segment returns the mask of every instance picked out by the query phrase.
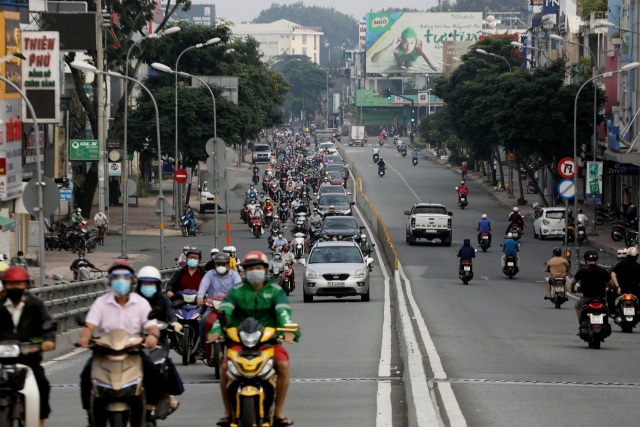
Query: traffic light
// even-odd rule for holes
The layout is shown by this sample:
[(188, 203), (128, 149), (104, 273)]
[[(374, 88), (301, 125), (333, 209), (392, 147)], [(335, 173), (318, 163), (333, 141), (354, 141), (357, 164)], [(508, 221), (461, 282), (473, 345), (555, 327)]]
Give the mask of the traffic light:
[(412, 123), (415, 122), (415, 109), (412, 109), (411, 112), (411, 121)]
[(388, 88), (386, 89), (387, 95), (388, 100), (391, 100), (391, 88)]

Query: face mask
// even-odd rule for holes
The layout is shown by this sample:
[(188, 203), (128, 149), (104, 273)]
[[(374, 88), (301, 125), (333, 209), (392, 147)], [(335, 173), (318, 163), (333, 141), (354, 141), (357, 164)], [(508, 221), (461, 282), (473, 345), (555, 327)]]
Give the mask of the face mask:
[(187, 265), (192, 268), (194, 268), (198, 266), (198, 260), (194, 259), (188, 259), (187, 261)]
[(153, 296), (157, 293), (157, 288), (155, 285), (151, 286), (152, 285), (148, 285), (146, 286), (142, 286), (141, 288), (141, 292), (143, 296), (147, 298), (151, 298)]
[(80, 256), (79, 259), (82, 260), (85, 258), (82, 256)]
[(282, 258), (280, 257), (282, 256), (278, 255), (274, 257), (276, 260), (280, 260)]
[(124, 296), (128, 294), (130, 291), (131, 284), (129, 279), (116, 279), (111, 281), (111, 286), (115, 293), (120, 296)]
[(278, 238), (282, 239), (283, 237), (283, 235), (278, 235)]
[(246, 272), (246, 276), (247, 280), (252, 286), (256, 287), (260, 285), (264, 282), (266, 276), (266, 272), (263, 270), (252, 270)]
[(223, 266), (218, 266), (215, 268), (217, 272), (221, 275), (226, 274), (228, 270), (227, 267)]
[(21, 299), (24, 293), (24, 290), (19, 288), (9, 288), (11, 289), (6, 289), (7, 295), (8, 298), (12, 301), (17, 301)]

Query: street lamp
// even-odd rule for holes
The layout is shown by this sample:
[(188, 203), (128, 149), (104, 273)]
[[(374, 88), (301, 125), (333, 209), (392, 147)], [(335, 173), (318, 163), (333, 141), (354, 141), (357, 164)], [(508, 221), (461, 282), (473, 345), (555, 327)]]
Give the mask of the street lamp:
[(157, 103), (151, 92), (140, 82), (135, 79), (116, 72), (106, 72), (97, 70), (93, 65), (80, 61), (72, 61), (69, 65), (73, 68), (83, 71), (99, 74), (131, 81), (138, 85), (146, 91), (154, 105), (156, 116), (156, 126), (158, 153), (159, 185), (159, 192), (158, 199), (160, 202), (160, 243), (161, 265), (161, 269), (165, 269), (164, 260), (164, 199), (161, 181), (163, 164), (161, 154), (160, 124)]
[[(180, 76), (193, 78), (201, 82), (210, 92), (213, 102), (214, 142), (214, 158), (215, 170), (208, 172), (213, 172), (214, 176), (215, 206), (215, 234), (214, 247), (218, 247), (218, 239), (219, 235), (218, 230), (218, 195), (217, 180), (218, 170), (217, 147), (217, 125), (216, 118), (217, 116), (216, 111), (215, 96), (209, 85), (201, 78), (185, 72), (178, 72), (163, 64), (155, 62), (151, 64), (151, 67), (162, 72), (172, 73)], [(229, 219), (227, 216), (227, 225), (229, 225)], [(227, 226), (227, 230), (229, 230), (229, 226)], [(225, 205), (228, 204), (226, 200)]]
[(461, 59), (457, 57), (453, 57), (452, 59), (457, 62), (462, 62), (462, 61)]
[(636, 34), (640, 34), (640, 32), (624, 28), (622, 28), (608, 21), (600, 21), (593, 27), (595, 28), (604, 27), (618, 29), (618, 30), (623, 31), (630, 32)]
[[(519, 48), (520, 49), (528, 49), (537, 50), (543, 53), (548, 60), (547, 52), (543, 49), (537, 48), (533, 46), (526, 46), (522, 43), (514, 41), (513, 40), (510, 44), (515, 47)], [(554, 36), (556, 37), (560, 37), (561, 40), (565, 40), (562, 37), (554, 35), (549, 36), (555, 39)]]
[[(178, 170), (179, 149), (178, 151), (178, 75), (176, 72), (175, 77), (175, 160), (174, 158), (175, 166), (174, 170)], [(216, 36), (204, 43), (199, 43), (193, 46), (187, 48), (181, 52), (176, 61), (175, 71), (177, 71), (179, 62), (183, 54), (193, 49), (198, 49), (218, 43), (222, 40)], [(176, 184), (178, 196), (175, 200), (174, 208), (175, 218), (175, 228), (180, 228), (180, 216), (182, 200), (181, 188), (180, 184)], [(216, 212), (218, 208), (216, 204)], [(215, 188), (216, 192), (217, 188)]]
[(491, 56), (502, 59), (503, 60), (506, 62), (509, 68), (509, 72), (511, 73), (512, 71), (511, 66), (507, 60), (504, 57), (490, 53), (482, 49), (476, 49), (476, 52), (486, 55)]
[[(120, 259), (128, 259), (128, 256), (126, 252), (127, 238), (128, 206), (128, 170), (127, 161), (128, 157), (127, 146), (127, 134), (128, 112), (128, 82), (124, 87), (125, 110), (124, 115), (124, 138), (123, 157), (124, 163), (123, 172), (123, 203), (122, 230), (122, 234), (121, 238), (122, 244)], [(134, 47), (138, 46), (141, 41), (148, 39), (157, 39), (167, 35), (179, 32), (182, 28), (175, 26), (167, 29), (162, 33), (153, 33), (141, 38), (132, 44), (127, 53), (125, 68), (125, 75), (128, 76), (129, 70), (129, 57)]]
[[(596, 76), (595, 75), (585, 82), (579, 89), (576, 95), (574, 105), (574, 164), (576, 167), (575, 177), (577, 180), (577, 108), (577, 104), (580, 93), (585, 86), (593, 80), (602, 77), (608, 78), (618, 73), (640, 67), (640, 62), (633, 62), (624, 66), (619, 70), (611, 72), (606, 72)], [(579, 240), (576, 236), (575, 242), (576, 250), (576, 272), (579, 268)], [(577, 219), (577, 200), (576, 199), (574, 205), (575, 217)], [(565, 241), (565, 249), (568, 245), (568, 237)]]
[(328, 123), (329, 117), (329, 96), (328, 85), (329, 73), (327, 69), (321, 68), (325, 71), (326, 75), (327, 82), (326, 91), (327, 96), (326, 115), (326, 127), (329, 128), (329, 121)]

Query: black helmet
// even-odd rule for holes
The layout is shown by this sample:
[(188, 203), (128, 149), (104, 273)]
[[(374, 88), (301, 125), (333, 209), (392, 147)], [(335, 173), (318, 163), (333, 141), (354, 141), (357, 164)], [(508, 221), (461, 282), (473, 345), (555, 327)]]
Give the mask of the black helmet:
[(591, 249), (589, 250), (587, 250), (584, 254), (584, 258), (585, 262), (588, 261), (597, 261), (598, 259), (598, 254), (595, 250)]
[(557, 247), (553, 249), (553, 255), (556, 256), (561, 256), (562, 252), (562, 249), (559, 247)]
[(196, 247), (190, 247), (187, 251), (186, 256), (188, 257), (189, 254), (197, 254), (201, 260), (202, 258), (202, 253), (200, 249)]
[(214, 263), (230, 263), (230, 257), (227, 253), (221, 252), (223, 253), (219, 253), (213, 258)]

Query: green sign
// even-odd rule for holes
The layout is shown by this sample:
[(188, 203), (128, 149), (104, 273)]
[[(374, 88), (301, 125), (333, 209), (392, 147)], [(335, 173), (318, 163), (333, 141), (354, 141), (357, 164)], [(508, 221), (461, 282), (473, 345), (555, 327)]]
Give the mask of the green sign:
[(587, 162), (587, 187), (585, 203), (588, 204), (603, 204), (603, 162)]
[(69, 161), (98, 161), (100, 157), (99, 150), (99, 140), (70, 140)]

